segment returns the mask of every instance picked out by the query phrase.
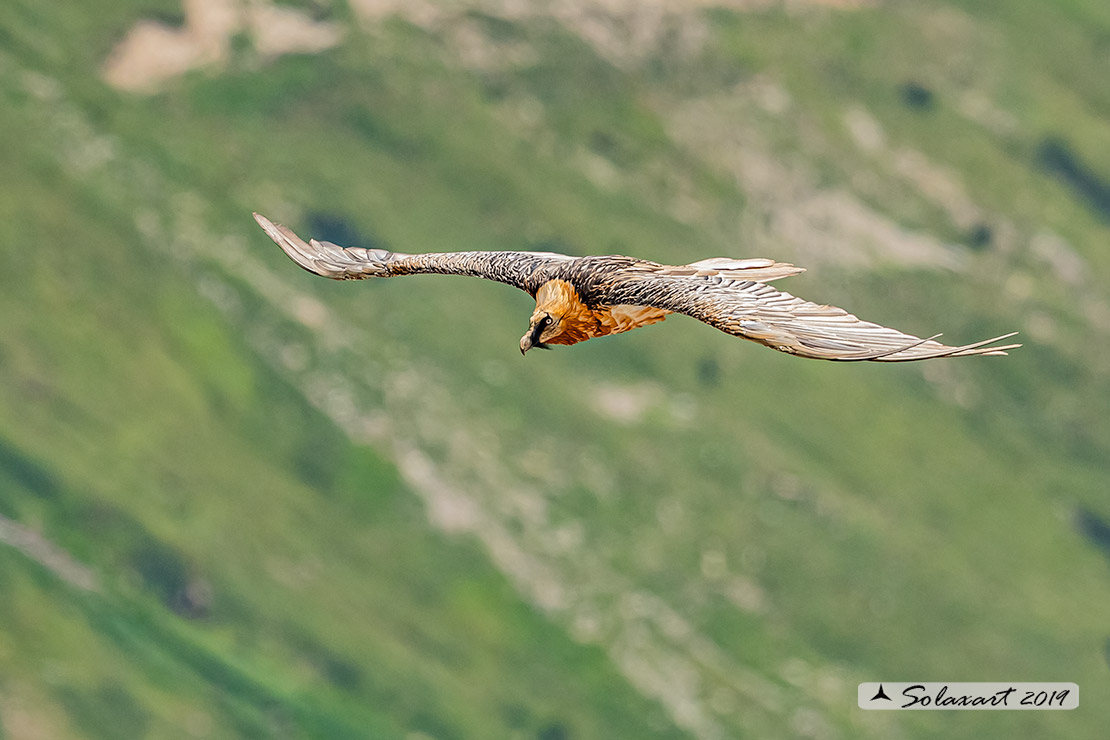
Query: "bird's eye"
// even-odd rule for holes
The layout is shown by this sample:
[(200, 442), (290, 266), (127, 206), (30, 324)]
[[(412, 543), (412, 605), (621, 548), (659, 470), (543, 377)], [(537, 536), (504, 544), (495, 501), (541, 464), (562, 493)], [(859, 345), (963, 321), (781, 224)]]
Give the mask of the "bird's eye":
[(539, 326), (542, 328), (546, 328), (552, 323), (552, 319), (550, 315), (546, 315), (539, 321)]

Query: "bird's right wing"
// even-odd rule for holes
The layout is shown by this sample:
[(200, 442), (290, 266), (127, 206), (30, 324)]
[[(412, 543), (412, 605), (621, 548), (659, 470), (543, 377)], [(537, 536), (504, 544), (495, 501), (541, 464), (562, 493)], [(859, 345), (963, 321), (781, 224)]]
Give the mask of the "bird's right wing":
[(610, 303), (646, 306), (686, 314), (730, 334), (754, 341), (787, 353), (809, 358), (839, 361), (910, 361), (934, 358), (976, 355), (1002, 355), (1019, 344), (1000, 345), (995, 344), (1014, 335), (1009, 334), (963, 346), (948, 346), (935, 341), (935, 336), (925, 339), (861, 319), (839, 307), (816, 304), (777, 290), (764, 283), (718, 276), (678, 276), (628, 273), (625, 279), (613, 281), (605, 298)]
[(312, 273), (335, 280), (350, 280), (418, 274), (439, 274), (472, 276), (513, 285), (533, 295), (554, 271), (575, 259), (567, 255), (543, 252), (480, 251), (416, 254), (395, 253), (386, 250), (355, 247), (342, 247), (330, 242), (312, 239), (307, 243), (288, 228), (255, 213), (254, 218), (272, 240), (299, 266)]

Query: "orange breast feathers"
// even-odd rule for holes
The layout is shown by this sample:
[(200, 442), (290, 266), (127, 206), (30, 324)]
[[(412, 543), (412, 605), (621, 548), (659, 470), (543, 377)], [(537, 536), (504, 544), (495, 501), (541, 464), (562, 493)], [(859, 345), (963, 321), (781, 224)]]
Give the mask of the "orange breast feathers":
[(556, 318), (561, 318), (559, 334), (546, 340), (550, 344), (570, 345), (596, 337), (619, 333), (662, 321), (670, 311), (651, 307), (623, 305), (605, 306), (592, 309), (582, 302), (576, 289), (570, 283), (560, 280), (550, 280), (537, 291), (536, 299), (537, 303), (536, 312), (545, 312)]

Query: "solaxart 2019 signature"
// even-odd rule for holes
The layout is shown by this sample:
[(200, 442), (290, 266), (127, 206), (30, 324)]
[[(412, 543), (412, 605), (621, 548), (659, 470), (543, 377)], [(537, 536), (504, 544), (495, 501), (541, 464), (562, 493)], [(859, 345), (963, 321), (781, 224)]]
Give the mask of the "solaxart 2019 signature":
[(1064, 707), (1066, 701), (1071, 692), (1068, 688), (1050, 691), (1025, 689), (1020, 691), (1012, 685), (989, 694), (969, 693), (949, 693), (949, 685), (944, 684), (932, 695), (924, 684), (914, 684), (903, 689), (901, 693), (906, 700), (900, 707), (905, 709), (919, 704), (923, 707), (980, 707), (1009, 708), (1018, 706), (1043, 707)]
[(1049, 682), (866, 682), (858, 685), (858, 705), (861, 709), (880, 710), (1066, 710), (1078, 708), (1079, 688), (1075, 683)]

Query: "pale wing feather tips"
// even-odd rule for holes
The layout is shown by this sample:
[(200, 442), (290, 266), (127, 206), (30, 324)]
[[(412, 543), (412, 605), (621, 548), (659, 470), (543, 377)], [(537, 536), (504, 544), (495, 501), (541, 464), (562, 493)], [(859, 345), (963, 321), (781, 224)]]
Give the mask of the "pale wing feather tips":
[(577, 259), (571, 256), (548, 252), (507, 252), (485, 251), (415, 254), (396, 253), (385, 250), (341, 246), (325, 241), (312, 240), (306, 242), (289, 229), (255, 213), (254, 218), (267, 234), (295, 262), (304, 269), (315, 274), (337, 280), (350, 280), (418, 274), (439, 274), (472, 276), (509, 284), (533, 294), (555, 270)]
[(314, 239), (307, 243), (287, 227), (275, 223), (255, 212), (254, 218), (272, 240), (298, 265), (308, 271), (321, 276), (339, 280), (360, 279), (389, 276), (389, 260), (408, 255), (398, 255), (381, 249), (344, 248), (329, 242), (323, 242)]
[(647, 305), (688, 315), (728, 333), (758, 342), (778, 350), (803, 357), (839, 361), (910, 361), (944, 357), (979, 355), (1003, 355), (1020, 344), (996, 345), (1017, 332), (966, 345), (948, 346), (935, 341), (935, 337), (925, 339), (863, 320), (838, 307), (816, 304), (777, 290), (763, 283), (716, 277), (651, 276), (640, 273), (612, 282), (608, 298), (615, 303)]

